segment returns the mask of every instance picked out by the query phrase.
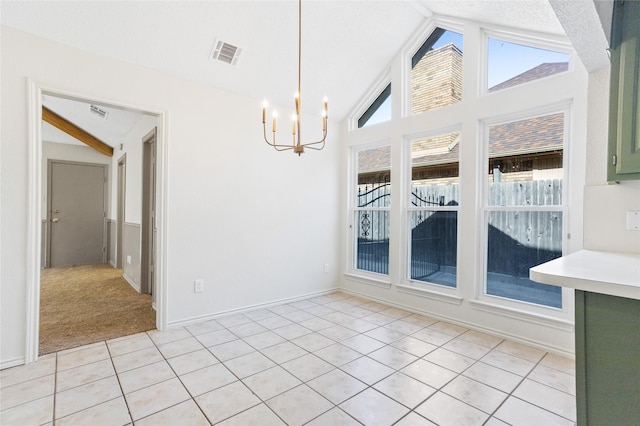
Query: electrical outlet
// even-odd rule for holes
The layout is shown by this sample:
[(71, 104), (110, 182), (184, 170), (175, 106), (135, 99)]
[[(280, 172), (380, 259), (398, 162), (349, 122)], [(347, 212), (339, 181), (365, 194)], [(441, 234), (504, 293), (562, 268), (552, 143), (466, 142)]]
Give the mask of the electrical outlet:
[(324, 272), (327, 273), (329, 272), (329, 265), (330, 264), (326, 263), (324, 265)]
[(627, 211), (627, 230), (636, 230), (636, 231), (640, 230), (640, 211)]
[(199, 293), (199, 292), (203, 292), (204, 288), (204, 280), (202, 279), (196, 279), (194, 282), (194, 292)]

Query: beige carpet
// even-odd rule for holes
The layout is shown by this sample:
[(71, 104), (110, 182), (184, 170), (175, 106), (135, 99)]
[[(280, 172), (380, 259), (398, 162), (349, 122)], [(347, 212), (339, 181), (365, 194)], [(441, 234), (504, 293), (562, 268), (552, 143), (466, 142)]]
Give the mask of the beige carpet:
[(122, 277), (122, 269), (115, 269), (107, 264), (97, 264), (72, 267), (46, 269), (41, 271), (40, 308), (40, 332), (39, 351), (40, 355), (149, 330), (155, 329), (155, 312), (151, 306), (151, 295), (139, 295)]

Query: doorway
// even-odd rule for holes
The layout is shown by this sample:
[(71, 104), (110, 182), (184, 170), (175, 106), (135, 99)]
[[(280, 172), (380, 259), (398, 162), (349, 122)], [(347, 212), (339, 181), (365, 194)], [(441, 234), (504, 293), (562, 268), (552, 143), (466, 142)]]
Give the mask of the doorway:
[[(27, 267), (27, 321), (25, 363), (33, 362), (38, 359), (40, 284), (41, 266), (47, 266), (48, 256), (41, 258), (43, 240), (48, 247), (48, 233), (41, 234), (41, 211), (53, 211), (47, 205), (43, 206), (44, 195), (48, 188), (42, 185), (42, 167), (38, 161), (42, 156), (43, 149), (42, 110), (44, 95), (58, 97), (74, 101), (89, 103), (97, 103), (128, 111), (138, 111), (154, 118), (157, 128), (155, 143), (155, 168), (157, 172), (154, 183), (158, 191), (155, 196), (155, 205), (152, 242), (155, 250), (150, 256), (153, 260), (152, 270), (156, 328), (163, 330), (166, 326), (166, 292), (164, 287), (165, 267), (154, 259), (163, 259), (166, 251), (164, 234), (166, 234), (164, 219), (166, 215), (165, 194), (166, 171), (164, 164), (167, 154), (164, 136), (165, 123), (163, 111), (141, 110), (136, 107), (115, 102), (95, 101), (54, 89), (45, 89), (29, 79), (29, 92), (30, 126), (34, 131), (30, 133), (29, 144), (29, 154), (31, 158), (29, 196), (29, 243)], [(114, 257), (109, 257), (106, 252), (101, 255), (100, 262), (118, 262), (122, 265), (124, 250), (116, 248), (117, 252)], [(126, 157), (121, 169), (117, 162), (112, 163), (122, 178), (126, 177)], [(114, 192), (118, 191), (117, 177), (115, 169), (112, 178)], [(119, 195), (107, 196), (115, 204)], [(102, 240), (105, 241), (107, 229), (103, 227)], [(124, 202), (126, 191), (122, 191), (120, 197)], [(118, 220), (117, 224), (123, 224), (125, 220)], [(122, 188), (127, 187), (123, 178)], [(120, 243), (125, 239), (121, 237), (117, 239)]]

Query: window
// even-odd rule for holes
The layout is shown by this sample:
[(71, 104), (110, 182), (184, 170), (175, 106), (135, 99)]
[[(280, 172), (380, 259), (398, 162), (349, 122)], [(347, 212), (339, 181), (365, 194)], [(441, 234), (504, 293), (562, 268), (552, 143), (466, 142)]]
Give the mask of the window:
[(391, 84), (389, 84), (375, 100), (371, 105), (358, 120), (358, 128), (390, 120), (391, 118)]
[(556, 308), (562, 308), (562, 296), (560, 287), (541, 284), (529, 280), (529, 268), (558, 257), (562, 256), (563, 196), (563, 175), (564, 113), (557, 113), (492, 125), (487, 129), (488, 177), (486, 181), (485, 221), (486, 227), (486, 294)]
[(354, 205), (355, 238), (354, 245), (355, 249), (354, 264), (355, 269), (381, 274), (389, 274), (389, 252), (391, 189), (390, 173), (391, 163), (391, 147), (388, 145), (379, 147), (357, 151), (356, 159), (357, 163), (357, 170)]
[[(584, 144), (571, 145), (572, 136), (583, 140), (587, 118), (583, 105), (587, 90), (587, 76), (583, 66), (572, 66), (574, 52), (567, 37), (530, 32), (523, 29), (503, 29), (487, 24), (434, 17), (428, 19), (409, 42), (378, 75), (374, 90), (366, 94), (349, 115), (348, 130), (341, 135), (348, 150), (349, 170), (344, 209), (350, 226), (343, 236), (346, 249), (344, 286), (372, 297), (384, 297), (400, 305), (475, 324), (484, 329), (511, 334), (517, 329), (523, 339), (535, 341), (543, 328), (554, 346), (570, 337), (573, 292), (559, 287), (529, 281), (529, 269), (582, 246), (583, 215), (579, 208), (574, 212), (570, 200), (581, 200), (585, 177), (581, 162), (570, 168), (569, 148), (578, 160), (586, 154)], [(382, 114), (386, 123), (365, 129), (355, 127), (378, 122), (374, 114)], [(381, 94), (387, 85), (393, 86), (393, 102)]]
[(436, 28), (412, 57), (411, 86), (411, 114), (415, 115), (426, 111), (460, 102), (462, 98), (462, 58), (463, 54), (462, 35), (458, 33), (440, 28)]
[(457, 267), (457, 241), (459, 190), (459, 151), (460, 135), (456, 132), (425, 138), (410, 139), (411, 171), (411, 182), (407, 208), (409, 240), (408, 277), (412, 280), (451, 287), (456, 287)]
[(493, 92), (567, 71), (569, 64), (569, 54), (508, 42), (490, 37), (488, 43), (488, 59), (487, 86), (489, 92)]

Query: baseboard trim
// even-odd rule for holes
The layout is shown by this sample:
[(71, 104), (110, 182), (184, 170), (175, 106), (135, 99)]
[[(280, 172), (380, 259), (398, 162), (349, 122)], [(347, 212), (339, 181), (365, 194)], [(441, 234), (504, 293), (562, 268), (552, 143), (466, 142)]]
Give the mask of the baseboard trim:
[(129, 284), (137, 293), (140, 293), (140, 287), (136, 285), (135, 281), (130, 277), (123, 273), (123, 277)]
[(25, 365), (25, 357), (17, 357), (8, 360), (4, 360), (0, 362), (0, 370), (4, 370), (4, 369), (18, 366)]
[(167, 328), (177, 327), (191, 325), (202, 322), (235, 314), (240, 314), (260, 309), (263, 309), (283, 304), (284, 303), (290, 303), (315, 297), (330, 294), (341, 290), (337, 287), (333, 287), (333, 288), (316, 292), (309, 293), (302, 295), (272, 301), (219, 312), (181, 320), (169, 322)]

